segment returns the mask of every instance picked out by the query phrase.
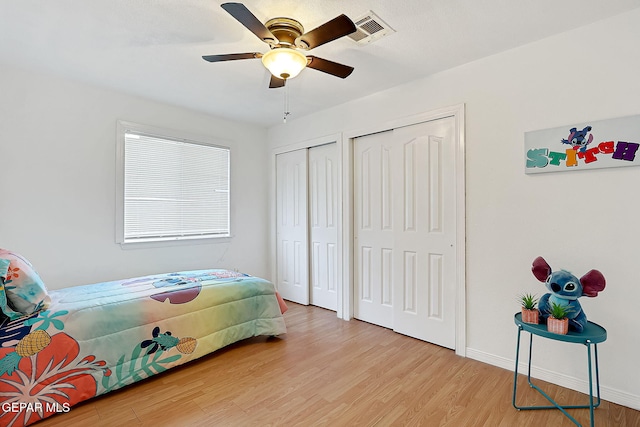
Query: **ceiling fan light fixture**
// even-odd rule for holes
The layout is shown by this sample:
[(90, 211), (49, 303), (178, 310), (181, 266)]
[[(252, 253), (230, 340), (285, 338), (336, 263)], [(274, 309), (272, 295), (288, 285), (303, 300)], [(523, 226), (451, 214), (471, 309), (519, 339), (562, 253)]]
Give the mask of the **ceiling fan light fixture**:
[(307, 59), (305, 55), (294, 49), (281, 47), (270, 50), (262, 56), (262, 60), (263, 64), (270, 72), (274, 76), (285, 80), (296, 77), (307, 65)]

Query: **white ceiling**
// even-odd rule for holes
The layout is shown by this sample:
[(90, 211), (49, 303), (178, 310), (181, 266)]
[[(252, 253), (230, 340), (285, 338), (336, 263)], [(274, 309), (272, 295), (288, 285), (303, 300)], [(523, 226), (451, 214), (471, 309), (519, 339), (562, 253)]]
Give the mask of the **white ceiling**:
[[(268, 89), (268, 74), (258, 59), (217, 63), (204, 62), (201, 55), (265, 51), (269, 48), (220, 7), (221, 1), (199, 0), (0, 0), (0, 62), (28, 68), (37, 68), (104, 87), (233, 119), (268, 127), (282, 122), (285, 89)], [(308, 31), (342, 13), (355, 20), (371, 9), (397, 32), (364, 47), (345, 37), (312, 50), (310, 54), (356, 67), (354, 73), (344, 80), (308, 68), (288, 83), (290, 120), (400, 84), (640, 7), (639, 0), (317, 0), (243, 0), (244, 4), (263, 22), (278, 15), (298, 19)]]

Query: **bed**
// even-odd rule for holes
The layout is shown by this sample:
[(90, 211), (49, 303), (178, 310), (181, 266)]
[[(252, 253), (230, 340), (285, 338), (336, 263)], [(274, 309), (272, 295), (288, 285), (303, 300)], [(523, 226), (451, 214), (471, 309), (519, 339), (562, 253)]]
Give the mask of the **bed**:
[[(28, 315), (4, 315), (0, 331), (0, 426), (19, 426), (28, 425), (58, 412), (67, 412), (77, 403), (123, 387), (203, 356), (237, 341), (258, 335), (277, 336), (286, 332), (283, 314), (286, 306), (269, 281), (234, 271), (215, 269), (160, 274), (49, 291), (41, 302), (32, 302), (34, 312)], [(9, 268), (2, 269), (2, 255), (0, 251), (0, 275), (5, 293), (10, 294), (16, 273)], [(10, 312), (16, 305), (6, 298), (5, 309)]]

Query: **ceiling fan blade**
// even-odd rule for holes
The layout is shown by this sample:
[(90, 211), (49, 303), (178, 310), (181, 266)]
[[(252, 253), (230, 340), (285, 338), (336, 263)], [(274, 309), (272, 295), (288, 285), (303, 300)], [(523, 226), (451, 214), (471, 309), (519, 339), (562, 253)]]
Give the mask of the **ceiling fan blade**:
[(306, 56), (309, 61), (307, 67), (315, 69), (344, 79), (350, 75), (353, 72), (354, 68), (350, 66), (345, 65), (314, 56)]
[(208, 62), (218, 62), (235, 60), (250, 59), (258, 58), (262, 57), (262, 54), (258, 52), (254, 52), (252, 53), (241, 53), (229, 54), (211, 55), (207, 55), (201, 57)]
[(343, 14), (339, 16), (304, 34), (303, 34), (295, 40), (295, 45), (300, 48), (309, 50), (357, 31), (355, 25), (346, 15)]
[(277, 88), (284, 87), (287, 80), (281, 79), (272, 75), (269, 76), (271, 76), (270, 79), (269, 88)]
[(258, 20), (242, 3), (224, 3), (220, 6), (231, 15), (253, 33), (261, 40), (269, 44), (277, 44), (278, 40), (263, 23)]

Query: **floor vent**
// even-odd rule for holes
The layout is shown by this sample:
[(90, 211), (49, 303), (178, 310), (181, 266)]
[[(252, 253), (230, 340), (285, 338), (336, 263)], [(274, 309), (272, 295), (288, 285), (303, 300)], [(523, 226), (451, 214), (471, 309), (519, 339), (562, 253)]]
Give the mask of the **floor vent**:
[(394, 33), (395, 31), (379, 17), (371, 11), (370, 11), (354, 21), (356, 27), (356, 31), (348, 36), (353, 40), (360, 44), (367, 44), (375, 41), (387, 35)]

